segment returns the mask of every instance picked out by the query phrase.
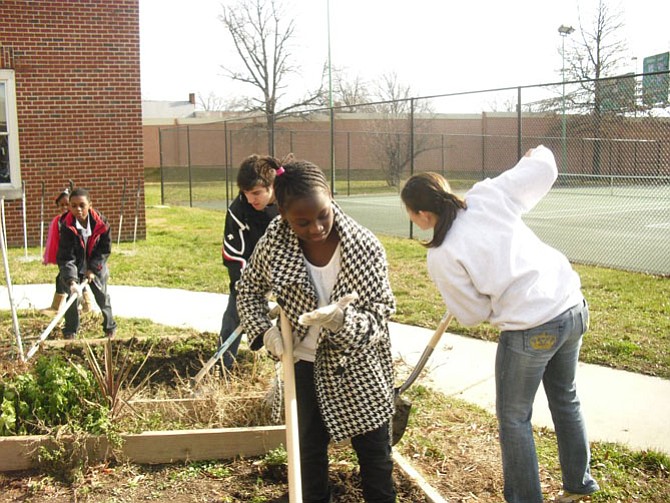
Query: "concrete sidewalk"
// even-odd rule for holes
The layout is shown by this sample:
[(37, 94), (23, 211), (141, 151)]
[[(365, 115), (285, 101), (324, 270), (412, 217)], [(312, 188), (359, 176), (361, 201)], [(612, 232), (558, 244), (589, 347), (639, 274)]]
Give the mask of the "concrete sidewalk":
[[(578, 390), (591, 440), (618, 442), (636, 450), (653, 449), (670, 455), (670, 381), (588, 364), (580, 363), (578, 371)], [(495, 414), (495, 394), (494, 367), (496, 344), (451, 334), (446, 332), (427, 365), (428, 374), (417, 381), (442, 392), (480, 406)], [(109, 285), (115, 316), (146, 318), (158, 323), (178, 327), (189, 327), (218, 334), (227, 299), (227, 295), (195, 292), (183, 290)], [(413, 365), (417, 361), (434, 331), (391, 322), (390, 328), (394, 355)], [(13, 288), (13, 299), (18, 308), (44, 308), (51, 304), (54, 285), (18, 285)], [(553, 428), (545, 396), (542, 388), (535, 399), (533, 425)], [(7, 287), (0, 289), (0, 309), (9, 309)]]

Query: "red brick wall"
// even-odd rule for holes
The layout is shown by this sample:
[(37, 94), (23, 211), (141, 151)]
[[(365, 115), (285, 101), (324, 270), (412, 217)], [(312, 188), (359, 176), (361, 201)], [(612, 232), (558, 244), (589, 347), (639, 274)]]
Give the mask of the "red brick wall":
[[(0, 67), (15, 70), (22, 181), (26, 183), (28, 245), (39, 245), (42, 181), (45, 188), (44, 210), (45, 230), (56, 209), (52, 199), (72, 178), (76, 185), (90, 189), (93, 206), (108, 217), (116, 241), (124, 178), (129, 184), (124, 212), (126, 217), (134, 217), (134, 197), (138, 181), (143, 185), (143, 143), (141, 113), (139, 26), (139, 0), (2, 0), (0, 6)], [(23, 246), (22, 202), (17, 200), (6, 202), (8, 243)], [(138, 239), (146, 236), (143, 194), (138, 225)], [(123, 225), (122, 240), (132, 239), (132, 225)]]

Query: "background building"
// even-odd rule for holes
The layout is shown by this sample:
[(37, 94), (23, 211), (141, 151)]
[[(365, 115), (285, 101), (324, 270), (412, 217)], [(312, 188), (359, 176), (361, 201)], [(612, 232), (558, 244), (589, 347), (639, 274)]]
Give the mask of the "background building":
[[(9, 246), (23, 244), (23, 224), (22, 195), (24, 186), (28, 245), (39, 245), (41, 218), (48, 222), (55, 213), (53, 199), (72, 179), (76, 185), (90, 189), (94, 206), (105, 214), (113, 226), (118, 223), (125, 181), (127, 187), (125, 208), (133, 208), (128, 202), (144, 184), (141, 93), (140, 84), (139, 0), (13, 0), (0, 2), (0, 146), (0, 156), (7, 165), (8, 177), (0, 178), (0, 195), (5, 197), (7, 237)], [(146, 232), (143, 190), (136, 237), (144, 239)], [(122, 229), (122, 240), (132, 239), (133, 228)], [(113, 234), (116, 240), (118, 230), (114, 228)]]

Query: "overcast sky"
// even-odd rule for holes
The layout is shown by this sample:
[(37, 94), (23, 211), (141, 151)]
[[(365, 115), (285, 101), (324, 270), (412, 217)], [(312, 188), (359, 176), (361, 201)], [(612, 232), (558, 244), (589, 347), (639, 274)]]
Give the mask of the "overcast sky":
[[(561, 57), (561, 39), (557, 28), (562, 24), (579, 27), (578, 5), (584, 26), (591, 27), (595, 0), (467, 0), (458, 2), (446, 0), (330, 0), (330, 32), (331, 62), (334, 68), (343, 68), (349, 77), (359, 76), (369, 81), (394, 71), (400, 82), (410, 86), (415, 97), (463, 91), (560, 81)], [(232, 0), (140, 0), (142, 98), (150, 100), (187, 100), (190, 92), (206, 96), (212, 93), (226, 100), (239, 93), (254, 94), (251, 87), (243, 88), (222, 76), (221, 64), (238, 65), (239, 58), (218, 16), (222, 13), (221, 5)], [(328, 56), (328, 21), (326, 0), (287, 0), (282, 3), (296, 24), (293, 54), (302, 74), (291, 83), (291, 90), (298, 94), (317, 87)], [(643, 58), (670, 50), (670, 0), (609, 0), (610, 9), (623, 12), (624, 35), (629, 47), (627, 71), (642, 72)]]

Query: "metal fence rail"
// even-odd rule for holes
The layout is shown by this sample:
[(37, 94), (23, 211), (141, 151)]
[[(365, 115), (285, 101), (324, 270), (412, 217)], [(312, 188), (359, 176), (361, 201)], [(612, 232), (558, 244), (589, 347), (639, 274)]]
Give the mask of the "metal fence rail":
[[(670, 107), (667, 100), (650, 101), (643, 91), (643, 74), (615, 78), (499, 89), (417, 98), (397, 102), (367, 103), (305, 112), (298, 117), (276, 118), (272, 132), (267, 130), (264, 118), (242, 117), (217, 123), (161, 128), (160, 135), (162, 202), (225, 209), (237, 192), (235, 181), (240, 160), (252, 153), (276, 153), (278, 158), (289, 152), (320, 165), (331, 182), (336, 199), (355, 218), (375, 232), (411, 237), (416, 235), (401, 206), (397, 191), (411, 174), (421, 171), (436, 171), (445, 175), (456, 190), (465, 191), (479, 180), (495, 176), (514, 165), (527, 149), (542, 143), (554, 152), (559, 168), (559, 178), (547, 199), (525, 219), (540, 236), (566, 253), (572, 261), (658, 274), (670, 274)], [(668, 72), (659, 72), (667, 81)]]

